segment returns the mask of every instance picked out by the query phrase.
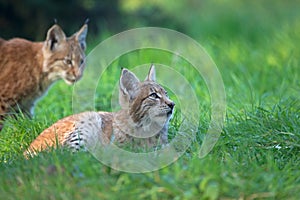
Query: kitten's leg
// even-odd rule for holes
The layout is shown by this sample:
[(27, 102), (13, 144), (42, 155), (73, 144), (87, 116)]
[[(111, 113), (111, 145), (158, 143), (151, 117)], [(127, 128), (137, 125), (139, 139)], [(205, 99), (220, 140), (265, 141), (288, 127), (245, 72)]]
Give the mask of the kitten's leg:
[(0, 98), (0, 132), (3, 128), (4, 115), (6, 111), (6, 107), (5, 107), (3, 102)]
[(33, 115), (33, 114), (27, 111), (22, 111), (23, 115), (28, 118), (31, 119), (32, 119)]
[(23, 106), (19, 106), (19, 111), (18, 109), (17, 113), (22, 113), (24, 117), (31, 119), (32, 119), (33, 115), (33, 105), (32, 105), (28, 107)]
[(0, 115), (0, 133), (3, 128), (4, 115), (3, 117), (3, 115)]

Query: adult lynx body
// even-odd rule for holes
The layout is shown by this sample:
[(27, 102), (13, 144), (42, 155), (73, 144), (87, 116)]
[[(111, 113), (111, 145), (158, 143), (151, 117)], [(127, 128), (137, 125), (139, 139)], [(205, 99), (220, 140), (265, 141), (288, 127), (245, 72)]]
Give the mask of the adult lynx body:
[(85, 65), (85, 53), (84, 53), (86, 46), (87, 24), (85, 24), (79, 31), (70, 37), (67, 38), (62, 30), (58, 25), (54, 25), (48, 30), (46, 40), (43, 42), (32, 42), (24, 39), (16, 38), (7, 41), (0, 38), (0, 124), (0, 131), (2, 128), (2, 123), (6, 116), (10, 114), (14, 114), (20, 110), (30, 116), (32, 115), (35, 102), (42, 96), (43, 96), (52, 84), (59, 79), (63, 79), (66, 83), (71, 84), (75, 82), (81, 78)]
[(120, 79), (119, 92), (119, 101), (121, 106), (121, 110), (117, 112), (86, 112), (70, 116), (60, 120), (45, 130), (31, 143), (29, 149), (23, 154), (28, 155), (32, 155), (49, 147), (64, 146), (77, 150), (83, 147), (87, 144), (93, 143), (93, 140), (99, 140), (103, 146), (112, 142), (120, 144), (129, 143), (133, 143), (149, 147), (153, 147), (157, 145), (165, 145), (168, 141), (168, 126), (170, 118), (173, 112), (174, 102), (170, 100), (164, 88), (155, 82), (155, 68), (152, 66), (145, 81), (140, 81), (133, 73), (126, 69), (123, 69)]

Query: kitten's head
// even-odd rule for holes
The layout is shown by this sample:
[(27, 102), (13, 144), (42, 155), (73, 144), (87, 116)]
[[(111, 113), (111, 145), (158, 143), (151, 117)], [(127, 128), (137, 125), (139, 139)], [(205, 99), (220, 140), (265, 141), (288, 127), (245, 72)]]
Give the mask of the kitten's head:
[(70, 37), (67, 38), (65, 34), (61, 28), (56, 24), (48, 30), (46, 39), (43, 45), (43, 72), (46, 73), (50, 81), (54, 81), (59, 79), (63, 79), (67, 84), (72, 84), (81, 78), (85, 67), (85, 54), (86, 44), (85, 40), (87, 35), (88, 26), (85, 23), (81, 28), (81, 29)]
[(153, 128), (160, 132), (162, 129), (166, 129), (169, 121), (173, 112), (173, 109), (175, 105), (173, 101), (169, 99), (166, 90), (160, 85), (156, 82), (155, 67), (152, 65), (148, 74), (145, 80), (141, 82), (134, 74), (127, 69), (123, 69), (121, 75), (120, 82), (119, 101), (122, 109), (128, 109), (131, 118), (134, 123), (138, 126), (145, 130), (148, 129), (153, 131)]

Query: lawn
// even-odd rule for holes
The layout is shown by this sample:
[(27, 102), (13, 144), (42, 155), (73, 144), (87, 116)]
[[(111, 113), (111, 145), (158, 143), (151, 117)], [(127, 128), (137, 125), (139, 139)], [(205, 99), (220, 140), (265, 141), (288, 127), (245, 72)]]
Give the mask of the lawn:
[[(39, 102), (35, 109), (35, 117), (31, 120), (19, 116), (17, 120), (13, 119), (7, 121), (4, 129), (0, 135), (0, 198), (7, 199), (167, 199), (300, 199), (300, 90), (300, 15), (297, 1), (286, 3), (278, 1), (266, 3), (226, 3), (214, 0), (215, 4), (206, 3), (207, 8), (194, 15), (184, 15), (181, 20), (188, 27), (186, 33), (204, 47), (216, 64), (222, 77), (226, 94), (226, 115), (221, 135), (212, 151), (202, 159), (197, 156), (210, 122), (210, 95), (202, 77), (194, 71), (193, 66), (183, 59), (175, 60), (171, 52), (149, 49), (139, 50), (120, 57), (110, 64), (101, 79), (102, 83), (97, 86), (96, 109), (109, 111), (113, 110), (110, 105), (114, 90), (120, 73), (120, 66), (130, 68), (154, 61), (174, 68), (184, 76), (197, 96), (201, 112), (197, 134), (192, 144), (177, 161), (168, 166), (156, 171), (144, 173), (128, 173), (112, 169), (100, 162), (88, 152), (71, 153), (63, 149), (57, 149), (50, 152), (44, 152), (29, 160), (24, 159), (22, 152), (40, 132), (62, 117), (72, 114), (72, 101), (73, 89), (61, 81), (53, 86), (46, 97)], [(170, 125), (170, 139), (174, 138), (183, 118), (180, 114), (181, 108), (177, 103), (177, 111)], [(104, 36), (90, 40), (88, 52), (92, 50)], [(176, 94), (170, 90), (170, 97), (178, 101)], [(164, 75), (162, 71), (157, 75), (163, 79)], [(171, 88), (171, 81), (167, 84)], [(144, 78), (142, 73), (140, 79)]]

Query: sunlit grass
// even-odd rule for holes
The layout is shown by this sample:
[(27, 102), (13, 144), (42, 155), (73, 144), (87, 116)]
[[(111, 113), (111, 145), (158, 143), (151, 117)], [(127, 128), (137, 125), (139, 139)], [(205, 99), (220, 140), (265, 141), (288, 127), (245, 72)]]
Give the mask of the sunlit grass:
[[(44, 129), (59, 119), (72, 114), (72, 88), (61, 81), (53, 86), (46, 97), (39, 102), (35, 110), (36, 116), (31, 120), (19, 116), (17, 121), (13, 119), (7, 121), (4, 129), (0, 134), (0, 196), (9, 199), (117, 199), (121, 198), (134, 199), (273, 199), (300, 199), (300, 192), (300, 155), (300, 78), (299, 63), (300, 29), (299, 22), (293, 20), (295, 15), (288, 16), (285, 10), (276, 10), (279, 16), (292, 21), (284, 23), (284, 19), (277, 21), (277, 17), (273, 19), (270, 13), (263, 14), (260, 6), (253, 3), (249, 8), (244, 5), (226, 5), (226, 7), (235, 6), (240, 9), (234, 19), (224, 18), (222, 26), (218, 27), (211, 18), (200, 19), (201, 28), (195, 21), (189, 31), (194, 35), (199, 31), (198, 41), (204, 46), (218, 66), (224, 82), (227, 98), (227, 111), (225, 125), (221, 136), (212, 152), (202, 160), (197, 157), (199, 148), (209, 124), (210, 103), (209, 94), (203, 81), (185, 61), (174, 62), (172, 66), (181, 71), (191, 82), (201, 104), (201, 116), (198, 135), (195, 141), (183, 156), (173, 164), (158, 171), (142, 174), (133, 174), (116, 171), (102, 164), (87, 152), (73, 153), (60, 149), (49, 152), (44, 152), (29, 160), (24, 159), (22, 153), (32, 140)], [(111, 65), (103, 78), (104, 84), (97, 87), (96, 108), (110, 111), (111, 92), (118, 80), (121, 66), (131, 68), (142, 63), (151, 63), (153, 57), (167, 65), (171, 65), (172, 56), (162, 52), (156, 53), (150, 50), (123, 57)], [(237, 24), (241, 25), (249, 23), (249, 13), (255, 13), (257, 7), (259, 15), (255, 17), (259, 29), (249, 29), (256, 24), (244, 29), (240, 26), (235, 29), (229, 29)], [(176, 115), (170, 125), (171, 134), (175, 133), (182, 119)], [(217, 11), (214, 17), (220, 17), (220, 13), (231, 15), (225, 11)], [(214, 14), (214, 6), (204, 12)], [(259, 17), (267, 20), (259, 22)], [(222, 6), (227, 1), (220, 1)], [(235, 30), (239, 32), (232, 36)]]

